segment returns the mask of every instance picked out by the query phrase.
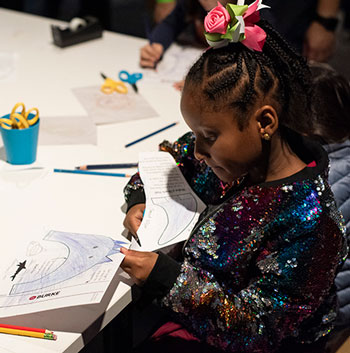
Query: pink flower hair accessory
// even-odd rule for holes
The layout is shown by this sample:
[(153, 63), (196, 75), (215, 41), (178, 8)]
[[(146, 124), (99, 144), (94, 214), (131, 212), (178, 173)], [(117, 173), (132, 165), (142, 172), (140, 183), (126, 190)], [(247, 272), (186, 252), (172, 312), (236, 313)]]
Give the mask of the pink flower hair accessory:
[(266, 39), (266, 32), (256, 24), (260, 19), (260, 15), (259, 11), (264, 8), (268, 8), (269, 6), (263, 5), (261, 0), (257, 0), (249, 6), (244, 4), (244, 0), (238, 0), (237, 5), (228, 3), (225, 8), (219, 1), (217, 6), (210, 11), (204, 19), (205, 35), (207, 41), (210, 46), (216, 48), (224, 46), (231, 42), (240, 42), (251, 50), (262, 51), (262, 49)]

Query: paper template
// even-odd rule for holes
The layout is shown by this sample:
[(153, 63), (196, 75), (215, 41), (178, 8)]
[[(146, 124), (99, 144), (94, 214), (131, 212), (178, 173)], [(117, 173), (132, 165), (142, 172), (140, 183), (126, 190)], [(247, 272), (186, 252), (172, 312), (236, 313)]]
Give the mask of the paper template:
[(203, 50), (197, 48), (189, 47), (184, 47), (174, 44), (168, 49), (163, 58), (157, 65), (156, 70), (144, 69), (142, 72), (144, 76), (144, 81), (151, 81), (169, 83), (173, 83), (184, 79), (189, 69), (200, 56)]
[(28, 242), (26, 246), (16, 250), (12, 255), (7, 254), (6, 266), (2, 260), (0, 276), (0, 317), (16, 315), (68, 306), (95, 303), (100, 302), (108, 286), (124, 257), (120, 252), (120, 246), (129, 247), (130, 243), (122, 236), (117, 240), (110, 237), (100, 235), (72, 233), (57, 231), (51, 231), (43, 237), (42, 241), (33, 240)]
[(149, 103), (142, 97), (141, 93), (135, 93), (131, 86), (128, 89), (128, 94), (122, 94), (115, 92), (111, 94), (105, 94), (100, 91), (100, 86), (73, 88), (73, 92), (76, 96), (87, 112), (88, 115), (92, 117), (94, 123), (99, 124), (117, 123), (119, 122), (143, 119), (158, 117), (158, 115)]
[(200, 214), (206, 206), (192, 190), (185, 179), (172, 156), (168, 153), (164, 152), (145, 152), (140, 154), (139, 161), (139, 169), (141, 178), (143, 182), (146, 196), (146, 207), (144, 217), (139, 229), (138, 234), (143, 250), (152, 251), (187, 239), (197, 221)]
[(86, 116), (70, 117), (63, 116), (59, 117), (41, 117), (40, 120), (39, 145), (60, 145), (65, 144), (69, 145), (78, 144), (97, 144), (97, 131), (96, 126), (90, 116)]

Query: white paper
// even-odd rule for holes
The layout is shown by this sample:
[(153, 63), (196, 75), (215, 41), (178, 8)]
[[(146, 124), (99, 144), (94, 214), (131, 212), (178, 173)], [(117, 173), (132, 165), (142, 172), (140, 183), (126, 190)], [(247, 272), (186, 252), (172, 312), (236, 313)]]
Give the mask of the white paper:
[[(144, 216), (138, 232), (138, 234), (143, 250), (152, 251), (187, 239), (196, 223), (201, 212), (205, 209), (205, 205), (190, 187), (170, 154), (165, 152), (146, 152), (140, 153), (139, 160), (139, 170), (141, 178), (143, 182), (146, 198), (146, 207)], [(133, 247), (136, 247), (133, 242)]]
[(153, 81), (157, 83), (161, 82), (166, 83), (173, 83), (184, 79), (188, 71), (195, 62), (200, 56), (202, 54), (203, 50), (197, 48), (189, 47), (185, 47), (174, 44), (168, 49), (163, 58), (157, 65), (156, 70), (148, 69), (141, 70), (144, 76), (144, 80), (148, 82)]
[(120, 252), (120, 247), (129, 247), (130, 243), (126, 239), (121, 237), (117, 240), (110, 237), (100, 235), (72, 233), (56, 231), (49, 231), (41, 241), (29, 241), (25, 248), (17, 247), (13, 253), (6, 256), (6, 263), (2, 262), (0, 276), (0, 317), (10, 316), (69, 306), (96, 303), (100, 302), (119, 266), (124, 257)]
[(115, 92), (108, 94), (102, 93), (100, 89), (101, 86), (74, 88), (73, 92), (83, 106), (89, 116), (91, 116), (93, 120), (96, 124), (104, 124), (113, 123), (157, 117), (158, 115), (149, 103), (143, 98), (141, 93), (135, 93), (131, 86), (130, 87), (127, 94), (122, 94)]
[(0, 171), (1, 209), (8, 210), (2, 220), (2, 254), (0, 258), (0, 317), (22, 314), (69, 306), (100, 302), (123, 257), (114, 241), (124, 242), (123, 246), (129, 247), (129, 241), (122, 236), (118, 224), (122, 222), (116, 211), (115, 204), (125, 179), (90, 175), (55, 173), (48, 169), (28, 170)]
[(63, 116), (59, 117), (40, 117), (39, 145), (60, 145), (65, 144), (69, 145), (84, 144), (97, 144), (97, 131), (96, 126), (90, 116), (82, 116), (70, 117)]

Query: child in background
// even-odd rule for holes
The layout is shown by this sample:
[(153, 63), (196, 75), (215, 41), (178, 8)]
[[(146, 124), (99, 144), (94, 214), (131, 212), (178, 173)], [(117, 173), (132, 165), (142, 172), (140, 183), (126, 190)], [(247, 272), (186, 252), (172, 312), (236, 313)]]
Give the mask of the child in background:
[[(178, 0), (174, 9), (162, 22), (157, 25), (149, 35), (150, 43), (141, 48), (140, 53), (140, 66), (147, 68), (154, 68), (166, 50), (185, 28), (189, 23), (193, 23), (195, 41), (197, 45), (206, 46), (206, 43), (203, 34), (203, 20), (208, 11), (217, 5), (217, 0)], [(228, 0), (221, 0), (221, 4), (226, 4)]]
[[(182, 114), (193, 133), (186, 134), (173, 145), (163, 143), (162, 148), (171, 152), (188, 182), (208, 206), (183, 247), (182, 260), (178, 262), (161, 252), (146, 252), (120, 249), (125, 256), (121, 266), (135, 281), (142, 293), (138, 303), (145, 306), (154, 300), (169, 313), (168, 320), (139, 348), (138, 352), (188, 352), (238, 352), (242, 353), (299, 352), (323, 352), (328, 333), (333, 328), (336, 306), (334, 279), (347, 251), (343, 221), (337, 208), (327, 180), (328, 157), (319, 144), (300, 135), (294, 131), (308, 131), (310, 112), (310, 73), (306, 63), (267, 22), (259, 21), (259, 9), (264, 5), (258, 0), (247, 8), (230, 4), (214, 8), (205, 19), (206, 37), (211, 46), (192, 67), (187, 75), (181, 101)], [(141, 181), (137, 173), (125, 188), (128, 210), (124, 225), (135, 234), (142, 219), (145, 198)]]
[[(338, 73), (330, 65), (313, 62), (310, 66), (312, 77), (312, 85), (315, 96), (314, 111), (314, 127), (311, 134), (319, 140), (328, 153), (330, 161), (329, 181), (338, 207), (344, 216), (346, 227), (346, 231), (348, 239), (350, 235), (350, 131), (350, 88), (349, 81), (344, 77)], [(350, 326), (350, 259), (347, 259), (342, 269), (336, 278), (335, 282), (338, 290), (337, 294), (339, 303), (338, 316), (336, 324), (339, 326)]]

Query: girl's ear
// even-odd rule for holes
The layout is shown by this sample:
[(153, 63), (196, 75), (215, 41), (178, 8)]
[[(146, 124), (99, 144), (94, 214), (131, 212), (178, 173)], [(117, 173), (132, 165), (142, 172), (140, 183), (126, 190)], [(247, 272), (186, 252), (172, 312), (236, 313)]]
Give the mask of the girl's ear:
[(279, 120), (278, 115), (275, 109), (270, 105), (264, 105), (255, 111), (253, 118), (257, 125), (259, 133), (263, 139), (268, 140), (274, 135), (278, 128)]

